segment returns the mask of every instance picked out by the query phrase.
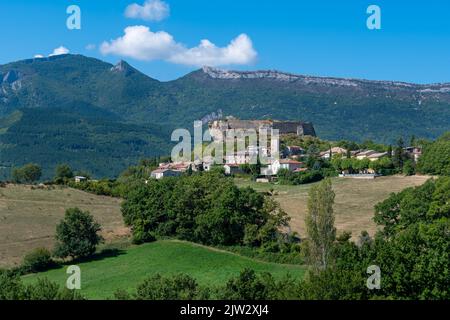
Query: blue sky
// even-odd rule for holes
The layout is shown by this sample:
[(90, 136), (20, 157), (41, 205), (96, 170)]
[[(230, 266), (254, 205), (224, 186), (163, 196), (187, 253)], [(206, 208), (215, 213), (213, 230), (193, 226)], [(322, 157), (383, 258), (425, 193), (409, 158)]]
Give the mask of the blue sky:
[[(442, 0), (413, 1), (399, 0), (343, 0), (339, 1), (323, 0), (306, 1), (298, 0), (271, 1), (265, 0), (163, 0), (171, 9), (157, 19), (142, 16), (126, 17), (125, 13), (128, 6), (134, 3), (141, 5), (147, 0), (48, 0), (34, 1), (18, 0), (10, 1), (0, 0), (0, 23), (1, 33), (0, 64), (32, 57), (38, 54), (47, 55), (61, 45), (73, 52), (94, 57), (113, 63), (123, 59), (150, 76), (160, 80), (171, 80), (198, 68), (205, 61), (224, 68), (241, 70), (274, 69), (302, 74), (373, 79), (378, 80), (395, 80), (421, 83), (450, 82), (450, 1)], [(367, 7), (373, 3), (381, 8), (382, 30), (370, 30), (366, 27)], [(81, 30), (68, 30), (66, 26), (66, 8), (70, 5), (78, 5), (81, 10)], [(213, 51), (205, 51), (198, 48), (201, 39), (208, 39), (208, 45), (216, 44)], [(227, 49), (231, 42), (241, 34), (245, 36)], [(129, 38), (124, 39), (124, 30), (128, 26), (130, 31)], [(122, 44), (110, 41), (123, 39)], [(108, 44), (101, 50), (104, 41)], [(137, 40), (131, 36), (142, 37)]]

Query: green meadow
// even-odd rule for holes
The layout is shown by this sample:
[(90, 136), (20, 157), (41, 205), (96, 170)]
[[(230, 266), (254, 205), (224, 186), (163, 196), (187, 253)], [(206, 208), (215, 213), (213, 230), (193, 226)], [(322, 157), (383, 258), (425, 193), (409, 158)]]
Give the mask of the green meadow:
[[(271, 272), (274, 277), (279, 279), (288, 273), (295, 278), (302, 278), (305, 272), (305, 267), (298, 265), (287, 265), (264, 262), (245, 257), (232, 253), (191, 243), (172, 240), (166, 240), (122, 249), (110, 255), (99, 256), (92, 261), (77, 264), (81, 270), (81, 294), (90, 299), (105, 299), (112, 298), (115, 291), (121, 289), (133, 292), (137, 285), (149, 276), (159, 273), (165, 275), (180, 273), (185, 273), (197, 279), (199, 285), (217, 286), (225, 284), (228, 279), (239, 274), (245, 268), (251, 268), (258, 272)], [(37, 279), (45, 277), (64, 286), (67, 278), (66, 267), (60, 268), (37, 274), (25, 275), (23, 279), (25, 283), (31, 283)]]

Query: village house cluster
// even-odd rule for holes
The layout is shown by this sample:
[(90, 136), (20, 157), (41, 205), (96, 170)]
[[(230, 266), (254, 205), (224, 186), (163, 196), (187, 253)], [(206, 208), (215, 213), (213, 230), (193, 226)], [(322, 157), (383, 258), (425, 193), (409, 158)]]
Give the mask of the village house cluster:
[[(209, 156), (202, 159), (194, 161), (172, 162), (161, 163), (158, 168), (151, 173), (151, 177), (155, 179), (160, 179), (166, 177), (180, 176), (189, 170), (194, 171), (209, 171), (215, 166), (222, 166), (226, 175), (233, 175), (243, 173), (243, 165), (250, 164), (255, 164), (255, 159), (262, 155), (268, 158), (270, 162), (260, 165), (260, 171), (261, 181), (267, 181), (278, 175), (279, 171), (283, 169), (294, 173), (308, 171), (309, 169), (306, 164), (305, 160), (308, 156), (307, 151), (300, 146), (290, 145), (276, 152), (270, 149), (274, 147), (270, 142), (267, 146), (255, 145), (251, 144), (246, 146), (245, 150), (235, 152), (230, 155), (224, 155), (222, 162), (217, 163), (217, 159)], [(316, 136), (313, 124), (304, 122), (266, 120), (241, 120), (230, 117), (225, 120), (214, 120), (209, 123), (209, 129), (213, 140), (223, 137), (226, 131), (231, 129), (240, 130), (254, 130), (260, 133), (262, 129), (267, 130), (278, 129), (280, 135), (293, 134), (300, 136)], [(319, 157), (325, 160), (330, 160), (339, 154), (344, 158), (353, 158), (359, 160), (367, 159), (372, 162), (388, 156), (388, 152), (380, 152), (373, 150), (353, 150), (349, 151), (341, 147), (334, 147), (319, 153)], [(421, 149), (416, 147), (406, 147), (403, 152), (416, 163), (421, 154)], [(373, 175), (377, 173), (371, 169), (366, 169), (360, 174)], [(348, 172), (342, 172), (342, 176), (348, 174)], [(278, 157), (272, 157), (275, 153)]]
[[(308, 170), (306, 163), (300, 160), (307, 156), (305, 150), (298, 146), (288, 146), (280, 152), (280, 158), (265, 166), (261, 166), (260, 175), (268, 178), (276, 176), (281, 169), (285, 169), (291, 172), (303, 172)], [(160, 163), (158, 168), (151, 173), (151, 178), (160, 179), (166, 177), (181, 175), (189, 170), (196, 171), (210, 171), (215, 164), (213, 157), (202, 161), (188, 162)], [(328, 160), (336, 155), (340, 155), (344, 158), (350, 154), (351, 157), (359, 160), (367, 159), (372, 162), (388, 156), (388, 152), (378, 152), (374, 150), (355, 150), (350, 152), (343, 148), (339, 147), (334, 147), (326, 151), (320, 152), (319, 156), (324, 159)], [(245, 154), (237, 155), (232, 159), (228, 158), (226, 163), (221, 165), (224, 169), (225, 174), (232, 175), (243, 173), (242, 164), (249, 164), (249, 155), (253, 152), (251, 151)], [(415, 162), (417, 162), (422, 153), (421, 149), (417, 147), (408, 147), (403, 150), (409, 158)], [(372, 169), (368, 169), (360, 174), (376, 174)], [(249, 150), (255, 150), (251, 146)], [(344, 175), (348, 172), (342, 172)]]
[[(264, 145), (259, 145), (262, 141), (257, 141), (247, 144), (243, 150), (239, 150), (223, 155), (222, 162), (218, 161), (212, 157), (204, 157), (200, 160), (190, 162), (186, 161), (182, 161), (169, 163), (161, 163), (158, 168), (151, 173), (151, 177), (157, 179), (170, 176), (179, 176), (188, 170), (197, 171), (199, 170), (208, 171), (215, 165), (223, 165), (226, 174), (232, 175), (241, 172), (241, 165), (248, 164), (254, 164), (262, 157), (268, 159), (268, 163), (261, 170), (261, 174), (269, 176), (276, 175), (279, 169), (301, 169), (301, 162), (291, 159), (279, 159), (279, 143), (272, 140), (270, 141), (265, 141)], [(300, 136), (315, 136), (315, 131), (312, 123), (289, 121), (267, 120), (240, 120), (233, 117), (228, 117), (224, 120), (214, 120), (209, 123), (209, 132), (214, 142), (220, 144), (224, 143), (224, 139), (231, 130), (250, 132), (255, 132), (259, 139), (264, 134), (275, 131), (279, 134), (294, 134)], [(245, 137), (241, 138), (236, 137), (237, 142), (241, 141), (245, 144)]]
[(169, 162), (165, 163), (160, 163), (158, 168), (155, 170), (151, 172), (151, 178), (158, 179), (158, 180), (167, 177), (179, 176), (186, 172), (191, 168), (194, 172), (195, 171), (199, 170), (199, 167), (197, 166), (192, 162), (180, 162), (172, 163)]

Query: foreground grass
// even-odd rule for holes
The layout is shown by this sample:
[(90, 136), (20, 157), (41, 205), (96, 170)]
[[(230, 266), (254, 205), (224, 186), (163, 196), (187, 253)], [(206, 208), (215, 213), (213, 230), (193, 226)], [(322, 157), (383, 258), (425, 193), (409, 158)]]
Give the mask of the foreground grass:
[[(166, 240), (137, 246), (133, 246), (125, 250), (119, 251), (115, 257), (105, 257), (94, 261), (77, 264), (81, 269), (81, 293), (91, 299), (104, 299), (111, 298), (117, 289), (123, 289), (131, 292), (146, 278), (154, 274), (159, 273), (164, 275), (180, 273), (186, 273), (197, 279), (200, 285), (216, 286), (225, 284), (229, 278), (237, 275), (245, 268), (251, 268), (259, 272), (271, 272), (275, 278), (280, 278), (288, 273), (294, 277), (299, 278), (304, 277), (305, 267), (297, 265), (286, 265), (263, 262), (231, 253), (186, 242)], [(68, 275), (65, 267), (37, 274), (28, 275), (23, 277), (25, 283), (30, 283), (41, 277), (46, 277), (64, 287)]]

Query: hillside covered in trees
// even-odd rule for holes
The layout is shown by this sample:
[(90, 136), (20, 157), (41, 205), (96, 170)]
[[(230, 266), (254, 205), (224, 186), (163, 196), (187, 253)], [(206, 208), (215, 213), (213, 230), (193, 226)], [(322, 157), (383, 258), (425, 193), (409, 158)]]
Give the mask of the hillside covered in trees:
[(116, 176), (129, 165), (141, 158), (170, 153), (170, 134), (174, 128), (192, 128), (193, 122), (219, 110), (226, 116), (230, 115), (244, 119), (267, 119), (312, 121), (319, 136), (324, 139), (337, 141), (342, 139), (360, 141), (371, 139), (377, 142), (392, 143), (400, 136), (406, 138), (412, 135), (422, 138), (434, 139), (450, 128), (450, 95), (445, 84), (421, 85), (393, 82), (311, 77), (272, 71), (244, 72), (228, 72), (211, 68), (204, 68), (173, 81), (161, 82), (146, 76), (123, 61), (114, 66), (99, 60), (78, 55), (63, 55), (46, 58), (24, 60), (0, 66), (0, 173), (3, 178), (8, 175), (12, 167), (31, 162), (41, 163), (46, 177), (57, 163), (67, 162), (98, 177)]

